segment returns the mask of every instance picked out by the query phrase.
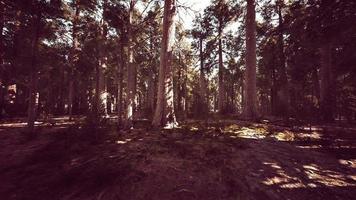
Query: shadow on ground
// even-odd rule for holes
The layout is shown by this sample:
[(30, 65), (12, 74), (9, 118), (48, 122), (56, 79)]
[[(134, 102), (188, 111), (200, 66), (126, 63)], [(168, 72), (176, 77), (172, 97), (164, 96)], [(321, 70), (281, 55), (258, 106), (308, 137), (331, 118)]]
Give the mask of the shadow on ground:
[(196, 121), (188, 123), (179, 129), (155, 131), (135, 130), (118, 134), (116, 131), (108, 131), (96, 139), (101, 142), (92, 143), (90, 130), (73, 127), (65, 129), (53, 128), (45, 129), (36, 140), (25, 141), (19, 129), (4, 129), (0, 131), (0, 195), (1, 199), (64, 199), (121, 199), (185, 199), (239, 199), (243, 200), (294, 199), (353, 199), (356, 195), (356, 165), (355, 136), (352, 132), (344, 130), (329, 130), (325, 128), (313, 130), (296, 129), (263, 124), (254, 124), (236, 121), (224, 122), (202, 122)]

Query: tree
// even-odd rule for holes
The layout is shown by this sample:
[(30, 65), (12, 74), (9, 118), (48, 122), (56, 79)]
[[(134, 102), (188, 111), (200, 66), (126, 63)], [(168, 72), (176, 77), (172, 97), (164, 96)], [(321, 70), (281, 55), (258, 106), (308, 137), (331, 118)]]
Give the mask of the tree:
[(131, 128), (132, 126), (132, 121), (134, 117), (134, 114), (136, 106), (136, 81), (137, 71), (136, 66), (134, 62), (133, 41), (133, 23), (134, 11), (136, 3), (136, 0), (130, 0), (129, 6), (128, 9), (129, 16), (128, 21), (127, 31), (128, 45), (127, 43), (128, 49), (128, 58), (127, 79), (127, 97), (126, 118), (125, 116), (126, 124), (126, 128)]
[(226, 108), (226, 93), (224, 79), (225, 79), (224, 74), (225, 68), (224, 66), (223, 45), (224, 29), (233, 18), (238, 15), (238, 11), (228, 2), (224, 0), (216, 0), (212, 2), (212, 5), (208, 7), (205, 14), (207, 18), (211, 20), (215, 29), (216, 36), (214, 40), (217, 44), (218, 64), (218, 109), (219, 113), (223, 114)]
[(257, 102), (256, 79), (256, 32), (255, 9), (255, 0), (247, 0), (246, 28), (246, 63), (245, 80), (244, 111), (244, 115), (246, 118), (255, 119), (257, 116)]
[(199, 82), (200, 86), (199, 91), (199, 104), (198, 113), (201, 115), (205, 115), (208, 110), (208, 106), (207, 87), (206, 73), (205, 58), (206, 57), (204, 45), (206, 41), (205, 41), (211, 34), (211, 30), (212, 32), (210, 21), (208, 17), (201, 18), (201, 16), (199, 16), (195, 21), (193, 30), (191, 32), (192, 36), (196, 41), (194, 45), (198, 50), (199, 54), (200, 66), (200, 77)]
[(163, 25), (163, 31), (161, 51), (160, 58), (160, 62), (158, 82), (157, 101), (156, 108), (152, 124), (155, 127), (165, 126), (172, 127), (176, 125), (176, 118), (174, 109), (173, 82), (172, 57), (173, 59), (173, 47), (175, 32), (175, 23), (176, 1), (174, 0), (165, 0), (164, 6)]
[(74, 85), (76, 66), (78, 62), (79, 56), (79, 50), (78, 31), (78, 26), (80, 14), (80, 5), (78, 1), (79, 0), (73, 0), (74, 8), (74, 14), (72, 17), (72, 49), (70, 54), (71, 66), (69, 79), (68, 108), (68, 114), (71, 121), (72, 117), (73, 107), (74, 91)]

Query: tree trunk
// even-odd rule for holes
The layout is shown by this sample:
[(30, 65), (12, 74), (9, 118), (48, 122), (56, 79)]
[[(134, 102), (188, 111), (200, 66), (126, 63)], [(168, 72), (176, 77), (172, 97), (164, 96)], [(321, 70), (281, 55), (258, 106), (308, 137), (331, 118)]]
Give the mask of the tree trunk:
[(271, 73), (271, 81), (270, 96), (271, 102), (270, 100), (271, 106), (271, 112), (273, 116), (277, 116), (278, 114), (278, 109), (279, 107), (278, 102), (278, 98), (277, 81), (276, 70), (274, 66), (272, 64)]
[[(104, 20), (104, 15), (103, 17), (102, 15), (101, 24), (101, 30), (100, 37), (101, 41), (99, 45), (100, 46), (99, 51), (99, 63), (99, 87), (100, 105), (100, 114), (104, 114), (105, 116), (108, 114), (107, 109), (108, 96), (107, 87), (107, 82), (105, 74), (105, 70), (107, 69), (107, 58), (105, 48), (106, 50), (107, 30), (107, 25), (105, 21)], [(107, 5), (107, 0), (103, 0), (103, 15)]]
[(121, 128), (122, 126), (122, 117), (123, 105), (122, 107), (123, 101), (123, 70), (125, 63), (125, 59), (124, 54), (125, 56), (123, 42), (122, 43), (122, 38), (119, 38), (119, 47), (120, 51), (119, 54), (118, 73), (118, 98), (117, 96), (118, 101), (117, 105), (118, 115), (118, 127)]
[(71, 66), (69, 78), (69, 85), (68, 104), (68, 111), (69, 119), (72, 120), (73, 103), (74, 99), (74, 83), (76, 67), (77, 63), (79, 59), (78, 50), (79, 52), (79, 43), (77, 35), (78, 23), (80, 15), (80, 11), (78, 3), (78, 0), (75, 0), (75, 15), (72, 22), (73, 23), (72, 32), (72, 39), (73, 43), (72, 46), (71, 59)]
[(38, 80), (37, 63), (37, 55), (39, 42), (40, 32), (40, 28), (41, 14), (38, 12), (34, 18), (33, 20), (34, 30), (34, 34), (31, 47), (31, 68), (32, 70), (30, 75), (29, 90), (28, 112), (28, 121), (27, 123), (28, 127), (28, 131), (32, 134), (33, 134), (36, 117), (37, 113), (36, 113), (37, 95), (37, 84)]
[(321, 80), (320, 84), (321, 88), (320, 92), (321, 108), (321, 113), (322, 117), (325, 122), (332, 122), (334, 119), (334, 96), (333, 85), (334, 83), (332, 73), (332, 62), (331, 58), (332, 52), (332, 48), (330, 43), (327, 42), (322, 45), (320, 53), (321, 53)]
[(127, 105), (126, 110), (125, 125), (128, 129), (132, 127), (132, 121), (134, 117), (134, 115), (136, 104), (136, 66), (134, 63), (133, 42), (133, 38), (132, 27), (133, 21), (134, 9), (136, 2), (136, 0), (132, 0), (130, 1), (129, 14), (129, 22), (127, 34), (128, 40), (128, 58), (127, 79)]
[(188, 112), (189, 108), (188, 99), (188, 66), (186, 65), (184, 65), (184, 71), (183, 69), (184, 75), (184, 80), (182, 88), (183, 92), (183, 119), (186, 119), (187, 117)]
[(279, 1), (278, 4), (278, 8), (279, 28), (279, 42), (278, 40), (279, 46), (279, 52), (280, 72), (280, 84), (279, 82), (280, 87), (280, 91), (278, 96), (279, 102), (280, 100), (279, 107), (280, 107), (278, 115), (284, 117), (288, 118), (289, 112), (289, 85), (287, 75), (286, 64), (286, 60), (284, 50), (284, 45), (283, 28), (282, 3), (284, 2)]
[(160, 59), (159, 77), (157, 97), (157, 103), (155, 112), (152, 124), (155, 127), (166, 126), (170, 128), (176, 126), (176, 119), (174, 109), (173, 74), (172, 65), (173, 51), (173, 47), (175, 32), (175, 22), (176, 0), (165, 0), (164, 10), (163, 25), (163, 34)]
[(107, 59), (106, 55), (105, 48), (107, 33), (107, 27), (104, 20), (104, 12), (106, 5), (106, 1), (103, 2), (103, 7), (102, 18), (100, 22), (100, 32), (98, 38), (99, 38), (98, 49), (99, 53), (97, 67), (96, 65), (95, 90), (95, 95), (93, 104), (93, 108), (94, 116), (98, 117), (102, 115), (107, 115), (107, 91), (105, 75), (105, 71), (107, 67)]
[(320, 86), (318, 72), (317, 68), (314, 68), (312, 73), (312, 77), (313, 89), (314, 96), (316, 99), (319, 105), (320, 103)]
[(146, 107), (148, 112), (152, 113), (154, 110), (154, 102), (155, 96), (154, 98), (155, 92), (155, 82), (154, 77), (154, 73), (152, 70), (152, 75), (148, 76), (148, 85), (147, 102), (147, 107)]
[[(150, 68), (151, 72), (148, 78), (148, 82), (147, 101), (147, 110), (150, 114), (149, 113), (149, 118), (152, 119), (153, 115), (150, 113), (153, 113), (155, 108), (155, 100), (156, 84), (157, 86), (156, 79), (156, 74), (157, 62), (155, 58), (156, 58), (156, 54), (154, 53), (152, 59), (151, 66)], [(153, 52), (155, 52), (154, 47), (154, 36), (151, 32), (150, 37), (150, 51)]]
[[(64, 108), (65, 102), (64, 104), (65, 94), (65, 86), (62, 84), (60, 84), (58, 93), (57, 100), (56, 114), (58, 114), (63, 115), (65, 112)], [(61, 65), (59, 68), (60, 72), (60, 79), (61, 83), (64, 83), (65, 81), (65, 73), (64, 66)]]
[(208, 111), (207, 106), (207, 101), (206, 92), (207, 88), (206, 83), (204, 64), (203, 45), (203, 40), (201, 37), (199, 42), (200, 60), (200, 88), (199, 95), (200, 97), (199, 108), (200, 106), (199, 111), (201, 115), (205, 115), (207, 112)]
[[(2, 1), (0, 3), (0, 32), (1, 30), (0, 39), (0, 69), (4, 69), (3, 66), (4, 63), (5, 49), (4, 41), (3, 32), (5, 20), (5, 3), (6, 2)], [(0, 120), (2, 119), (2, 115), (4, 108), (5, 103), (4, 100), (4, 95), (6, 94), (3, 87), (4, 87), (4, 78), (2, 74), (1, 73), (0, 82)]]
[[(0, 1), (0, 32), (1, 30), (0, 39), (0, 69), (2, 69), (2, 66), (4, 62), (5, 50), (3, 31), (5, 22), (5, 3), (4, 1)], [(1, 112), (1, 109), (0, 111)], [(0, 114), (1, 116), (1, 113)]]
[(246, 60), (245, 83), (245, 91), (244, 112), (244, 116), (249, 119), (257, 119), (257, 102), (256, 79), (256, 33), (255, 10), (255, 4), (254, 0), (247, 0), (247, 5), (246, 28)]
[(219, 33), (218, 46), (219, 62), (218, 81), (218, 110), (220, 114), (223, 114), (225, 109), (225, 93), (224, 76), (224, 72), (223, 59), (222, 40), (222, 29), (220, 24), (219, 26)]

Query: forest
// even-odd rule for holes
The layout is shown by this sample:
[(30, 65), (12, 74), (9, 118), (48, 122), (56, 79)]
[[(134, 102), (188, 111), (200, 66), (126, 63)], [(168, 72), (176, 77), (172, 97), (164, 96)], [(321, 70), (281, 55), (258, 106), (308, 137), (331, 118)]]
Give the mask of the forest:
[(197, 199), (252, 200), (355, 199), (356, 193), (356, 0), (348, 0), (0, 0), (0, 199), (29, 200), (106, 200), (147, 199), (183, 200)]

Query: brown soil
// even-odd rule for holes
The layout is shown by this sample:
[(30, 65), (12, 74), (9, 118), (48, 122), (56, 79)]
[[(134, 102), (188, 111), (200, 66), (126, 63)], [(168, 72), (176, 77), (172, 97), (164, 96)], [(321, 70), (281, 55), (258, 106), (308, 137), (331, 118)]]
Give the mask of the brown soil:
[(5, 128), (0, 131), (0, 199), (39, 200), (55, 199), (68, 200), (91, 199), (96, 200), (159, 199), (172, 200), (207, 199), (216, 200), (220, 199), (249, 200), (259, 199), (263, 200), (274, 199), (286, 200), (291, 199), (339, 199), (350, 200), (356, 198), (356, 137), (355, 130), (331, 127), (322, 127), (311, 131), (265, 124), (255, 124), (236, 121), (212, 122), (202, 122), (197, 121), (189, 123), (180, 129), (155, 131), (139, 130), (118, 133), (113, 129), (94, 136), (89, 129), (49, 127), (42, 127), (36, 139), (28, 141), (20, 128)]

